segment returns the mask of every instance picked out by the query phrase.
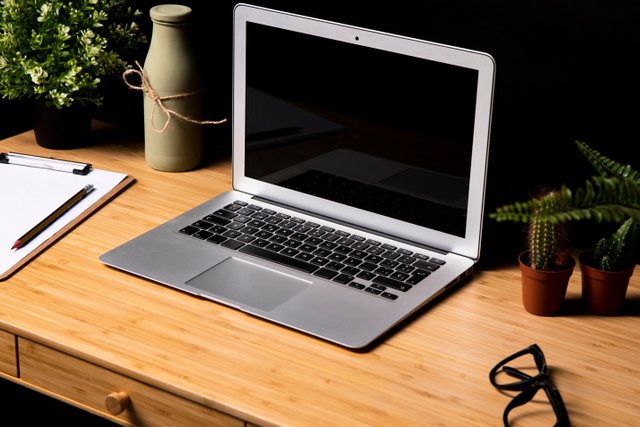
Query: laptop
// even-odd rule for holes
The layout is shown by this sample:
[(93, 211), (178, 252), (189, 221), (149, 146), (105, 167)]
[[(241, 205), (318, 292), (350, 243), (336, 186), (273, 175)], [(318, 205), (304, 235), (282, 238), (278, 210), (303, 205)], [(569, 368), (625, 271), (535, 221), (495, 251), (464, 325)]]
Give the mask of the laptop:
[(282, 326), (352, 349), (362, 349), (377, 342), (402, 321), (471, 273), (479, 258), (494, 83), (494, 60), (486, 53), (241, 3), (234, 8), (233, 47), (232, 190), (213, 198), (103, 254), (99, 259), (107, 265), (181, 291), (234, 308)]

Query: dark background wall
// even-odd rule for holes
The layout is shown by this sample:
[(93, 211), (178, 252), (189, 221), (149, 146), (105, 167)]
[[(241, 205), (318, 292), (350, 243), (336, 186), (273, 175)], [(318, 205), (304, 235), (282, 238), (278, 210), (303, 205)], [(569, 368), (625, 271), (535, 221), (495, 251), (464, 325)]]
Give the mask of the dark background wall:
[[(359, 0), (333, 3), (317, 1), (256, 1), (255, 4), (468, 48), (488, 52), (495, 58), (497, 66), (487, 202), (487, 211), (515, 199), (525, 199), (544, 186), (581, 183), (591, 171), (574, 146), (574, 139), (583, 140), (611, 157), (640, 167), (640, 147), (637, 136), (637, 126), (640, 116), (640, 80), (635, 57), (640, 51), (640, 3), (622, 0), (534, 0), (522, 1), (498, 0), (436, 0), (417, 2), (370, 3)], [(231, 40), (233, 1), (175, 1), (193, 8), (194, 45), (203, 62), (207, 96), (206, 119), (231, 118)], [(485, 222), (482, 259), (493, 261), (517, 251), (523, 243), (522, 226)], [(98, 113), (103, 117), (135, 128), (141, 125), (141, 95), (119, 87), (119, 96), (111, 96), (107, 105)], [(3, 100), (0, 104), (0, 136), (13, 132), (20, 126), (29, 126), (29, 114), (19, 102), (19, 109)], [(228, 152), (230, 145), (229, 124), (207, 128), (206, 135), (215, 152)], [(151, 6), (162, 2), (142, 0), (135, 2), (146, 14)], [(147, 13), (145, 31), (151, 31)], [(143, 62), (145, 52), (140, 52), (139, 60)]]

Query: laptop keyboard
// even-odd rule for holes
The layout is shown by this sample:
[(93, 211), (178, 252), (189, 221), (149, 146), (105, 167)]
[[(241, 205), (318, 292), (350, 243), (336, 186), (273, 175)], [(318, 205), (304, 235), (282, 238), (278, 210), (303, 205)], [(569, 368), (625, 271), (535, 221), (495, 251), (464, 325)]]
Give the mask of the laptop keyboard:
[(268, 260), (327, 279), (341, 285), (389, 300), (394, 300), (411, 289), (432, 273), (445, 264), (443, 260), (337, 229), (242, 201), (236, 201), (179, 230), (178, 232), (215, 244)]

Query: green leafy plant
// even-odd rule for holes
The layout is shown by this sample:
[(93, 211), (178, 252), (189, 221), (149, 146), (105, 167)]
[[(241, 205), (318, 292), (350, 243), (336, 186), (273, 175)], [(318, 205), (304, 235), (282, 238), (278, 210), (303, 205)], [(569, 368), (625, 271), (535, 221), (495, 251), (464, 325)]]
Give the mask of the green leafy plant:
[(101, 105), (103, 98), (99, 88), (104, 77), (121, 74), (128, 66), (123, 56), (146, 42), (146, 38), (134, 20), (142, 15), (140, 11), (132, 9), (125, 0), (51, 0), (0, 0), (0, 96), (10, 99), (30, 98), (44, 101), (48, 105), (60, 108), (70, 106), (76, 103)]
[[(571, 221), (593, 220), (597, 223), (607, 222), (622, 223), (629, 219), (634, 223), (640, 222), (640, 173), (629, 165), (623, 165), (603, 155), (583, 142), (576, 141), (579, 150), (599, 174), (588, 178), (583, 186), (574, 191), (565, 186), (556, 191), (551, 191), (541, 197), (533, 198), (527, 201), (511, 203), (498, 208), (489, 216), (495, 220), (528, 223), (530, 229), (544, 227), (551, 231)], [(554, 259), (550, 254), (559, 254), (563, 248), (557, 243), (551, 243), (546, 251), (546, 261), (529, 260), (532, 268), (544, 270), (554, 269), (554, 264), (548, 260)], [(529, 238), (529, 246), (530, 258), (534, 257), (536, 241)], [(627, 244), (624, 250), (630, 250), (637, 245)], [(637, 241), (639, 233), (633, 233), (631, 237)], [(603, 243), (600, 254), (606, 248)]]

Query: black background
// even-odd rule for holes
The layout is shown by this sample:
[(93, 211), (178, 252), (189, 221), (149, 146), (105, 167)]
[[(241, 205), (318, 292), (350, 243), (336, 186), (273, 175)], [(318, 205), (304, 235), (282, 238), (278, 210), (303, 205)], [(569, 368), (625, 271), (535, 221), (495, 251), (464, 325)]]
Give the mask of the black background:
[[(612, 158), (640, 167), (640, 148), (637, 129), (640, 116), (640, 86), (636, 55), (640, 54), (640, 3), (622, 0), (539, 0), (535, 1), (487, 0), (480, 1), (444, 0), (417, 2), (384, 2), (375, 4), (358, 0), (335, 3), (315, 1), (255, 1), (260, 5), (487, 52), (495, 58), (497, 66), (487, 199), (487, 212), (506, 202), (527, 198), (544, 187), (580, 183), (592, 172), (575, 147), (574, 140), (583, 140)], [(193, 8), (194, 45), (203, 63), (207, 96), (205, 118), (212, 120), (231, 116), (231, 54), (233, 1), (175, 1)], [(524, 244), (523, 225), (499, 224), (487, 219), (484, 230), (482, 260), (490, 264), (509, 258)], [(139, 130), (141, 124), (142, 96), (120, 86), (110, 95), (105, 106), (95, 115)], [(4, 137), (31, 126), (30, 103), (2, 101), (0, 105), (0, 136)], [(230, 128), (228, 124), (208, 127), (205, 133), (213, 157), (230, 151)], [(144, 28), (150, 34), (149, 7), (163, 2), (133, 1), (145, 13)], [(138, 59), (143, 63), (145, 51), (141, 51)]]

